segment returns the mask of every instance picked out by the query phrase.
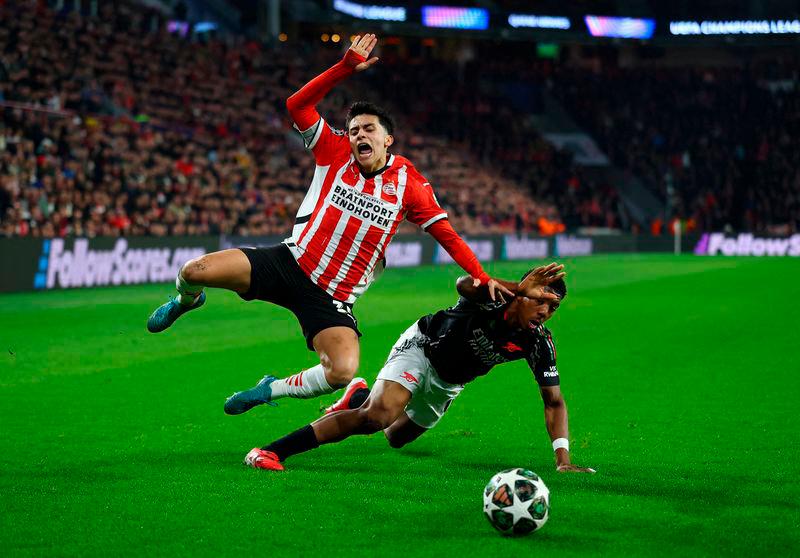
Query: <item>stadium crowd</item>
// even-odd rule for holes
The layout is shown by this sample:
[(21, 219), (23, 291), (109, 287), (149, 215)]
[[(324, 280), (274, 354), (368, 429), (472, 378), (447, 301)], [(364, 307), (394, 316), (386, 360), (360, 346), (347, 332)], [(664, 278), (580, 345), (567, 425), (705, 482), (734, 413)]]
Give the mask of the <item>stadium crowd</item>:
[[(570, 151), (557, 149), (538, 132), (532, 116), (541, 110), (542, 100), (537, 96), (538, 86), (553, 67), (549, 62), (505, 59), (502, 54), (475, 53), (467, 49), (469, 56), (463, 56), (459, 63), (447, 64), (431, 57), (403, 58), (384, 58), (383, 62), (390, 68), (390, 80), (374, 79), (372, 86), (381, 88), (381, 98), (391, 99), (399, 106), (407, 94), (402, 84), (411, 82), (428, 94), (408, 104), (406, 111), (416, 125), (440, 137), (447, 137), (449, 144), (458, 149), (469, 152), (496, 175), (505, 177), (523, 188), (529, 197), (542, 202), (545, 210), (539, 214), (536, 221), (540, 233), (550, 234), (580, 227), (589, 227), (628, 230), (632, 224), (615, 188), (608, 184), (596, 183), (578, 166), (574, 165)], [(524, 219), (523, 230), (530, 230), (529, 219)]]
[[(342, 48), (289, 42), (269, 48), (247, 40), (194, 42), (152, 26), (153, 14), (123, 2), (102, 4), (97, 18), (26, 5), (0, 4), (0, 233), (7, 236), (241, 234), (286, 234), (313, 173), (313, 159), (304, 151), (286, 116), (285, 98), (338, 57)], [(386, 106), (398, 120), (395, 152), (407, 156), (432, 182), (456, 229), (465, 232), (535, 232), (550, 234), (582, 226), (629, 230), (634, 226), (613, 184), (594, 183), (568, 152), (557, 149), (536, 132), (531, 116), (539, 102), (535, 89), (520, 91), (517, 84), (527, 82), (549, 90), (596, 139), (615, 165), (643, 180), (667, 203), (667, 218), (679, 217), (696, 230), (735, 229), (778, 232), (800, 231), (800, 153), (795, 147), (800, 130), (800, 80), (797, 59), (737, 69), (621, 69), (614, 64), (598, 66), (596, 73), (555, 62), (530, 63), (523, 53), (496, 56), (457, 53), (451, 61), (386, 45), (375, 69), (348, 80), (323, 102), (320, 113), (332, 119), (342, 118), (350, 101), (365, 98)]]
[[(595, 72), (559, 65), (551, 82), (553, 95), (562, 101), (597, 140), (615, 164), (641, 179), (667, 202), (667, 213), (683, 219), (691, 230), (718, 230), (729, 229), (787, 234), (800, 231), (800, 108), (800, 58), (793, 56), (755, 60), (743, 67), (667, 68), (620, 68), (613, 64), (598, 66)], [(663, 222), (656, 221), (652, 232), (660, 231)]]
[[(98, 18), (2, 6), (0, 93), (3, 110), (0, 159), (0, 230), (12, 236), (234, 234), (286, 234), (313, 172), (313, 159), (304, 152), (286, 117), (284, 99), (307, 80), (341, 54), (314, 46), (266, 49), (252, 42), (196, 44), (162, 30), (151, 32), (145, 15), (123, 3), (103, 5)], [(322, 115), (343, 116), (349, 101), (367, 96), (394, 110), (399, 124), (397, 152), (408, 156), (432, 182), (455, 227), (466, 232), (540, 231), (541, 226), (558, 227), (561, 219), (552, 201), (540, 201), (490, 165), (483, 164), (464, 141), (453, 143), (453, 136), (433, 134), (404, 113), (404, 108), (378, 86), (364, 95), (365, 82), (353, 79), (323, 102)]]

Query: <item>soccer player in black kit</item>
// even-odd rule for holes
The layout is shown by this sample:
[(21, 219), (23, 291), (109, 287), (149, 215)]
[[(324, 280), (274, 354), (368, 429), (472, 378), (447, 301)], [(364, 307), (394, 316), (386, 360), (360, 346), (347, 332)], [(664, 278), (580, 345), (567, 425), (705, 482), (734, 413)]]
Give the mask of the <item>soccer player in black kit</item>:
[(495, 365), (515, 360), (526, 359), (539, 386), (544, 405), (545, 425), (552, 441), (557, 471), (595, 473), (593, 469), (572, 464), (569, 453), (567, 408), (560, 390), (555, 349), (550, 331), (543, 325), (555, 312), (566, 295), (563, 266), (552, 264), (529, 271), (519, 283), (501, 282), (517, 296), (509, 302), (491, 302), (486, 285), (475, 286), (472, 277), (463, 277), (458, 280), (457, 289), (461, 297), (455, 306), (421, 318), (397, 340), (370, 393), (363, 379), (354, 379), (342, 399), (322, 418), (262, 448), (253, 448), (245, 458), (245, 464), (257, 468), (283, 471), (283, 463), (288, 457), (316, 448), (322, 444), (338, 442), (354, 434), (371, 434), (382, 430), (392, 448), (399, 448), (413, 441), (436, 424), (467, 383), (489, 372)]

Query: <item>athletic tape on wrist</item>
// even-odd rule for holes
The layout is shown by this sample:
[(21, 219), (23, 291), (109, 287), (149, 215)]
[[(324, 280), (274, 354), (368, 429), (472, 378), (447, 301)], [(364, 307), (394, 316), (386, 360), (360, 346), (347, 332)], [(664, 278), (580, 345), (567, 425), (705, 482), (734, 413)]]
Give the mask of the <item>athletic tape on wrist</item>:
[(569, 440), (566, 438), (558, 438), (552, 442), (553, 452), (561, 448), (565, 449), (569, 452)]

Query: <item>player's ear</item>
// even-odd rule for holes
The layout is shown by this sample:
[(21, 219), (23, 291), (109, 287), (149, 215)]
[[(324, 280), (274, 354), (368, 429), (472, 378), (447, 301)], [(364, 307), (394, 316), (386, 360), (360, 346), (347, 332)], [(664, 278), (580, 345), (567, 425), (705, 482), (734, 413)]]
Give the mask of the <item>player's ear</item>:
[(388, 134), (387, 134), (384, 141), (384, 146), (387, 148), (393, 144), (394, 140), (393, 136)]

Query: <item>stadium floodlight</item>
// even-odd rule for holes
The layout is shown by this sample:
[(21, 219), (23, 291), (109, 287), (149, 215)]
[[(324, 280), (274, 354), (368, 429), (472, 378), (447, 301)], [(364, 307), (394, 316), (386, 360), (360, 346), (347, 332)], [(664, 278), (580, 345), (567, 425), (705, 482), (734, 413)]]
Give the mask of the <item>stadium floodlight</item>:
[(651, 38), (655, 29), (655, 20), (644, 18), (634, 18), (586, 15), (585, 21), (590, 34), (596, 37), (609, 37), (624, 38), (647, 39)]
[(394, 21), (404, 22), (407, 18), (406, 8), (386, 5), (364, 5), (346, 0), (334, 0), (333, 9), (356, 18), (373, 20)]
[(751, 34), (800, 34), (800, 20), (730, 20), (722, 21), (706, 20), (704, 21), (671, 21), (669, 25), (670, 34), (675, 35), (728, 35)]
[(518, 28), (534, 28), (547, 29), (568, 30), (572, 26), (569, 17), (557, 16), (553, 16), (526, 14), (510, 14), (508, 17), (508, 23), (511, 27)]
[(440, 28), (488, 30), (489, 22), (489, 15), (488, 10), (481, 8), (473, 8), (442, 6), (424, 6), (422, 9), (422, 24), (428, 27)]

